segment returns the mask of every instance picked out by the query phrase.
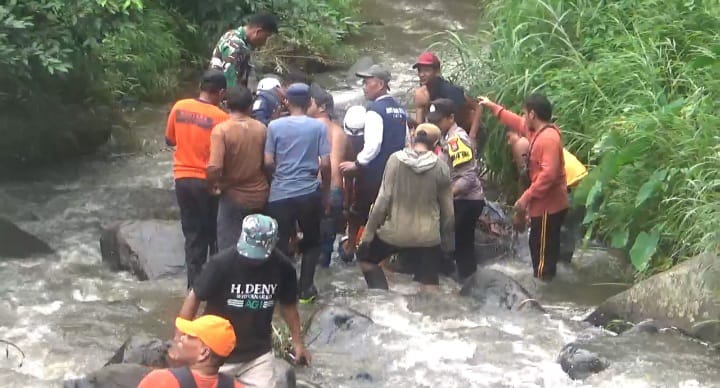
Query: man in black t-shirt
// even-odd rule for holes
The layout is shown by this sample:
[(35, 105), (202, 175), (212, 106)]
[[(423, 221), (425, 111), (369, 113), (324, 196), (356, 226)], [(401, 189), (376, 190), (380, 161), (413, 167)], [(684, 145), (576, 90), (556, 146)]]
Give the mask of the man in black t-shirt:
[(247, 387), (266, 387), (273, 379), (273, 355), (271, 345), (271, 325), (275, 304), (279, 303), (280, 312), (290, 329), (295, 358), (298, 363), (307, 364), (311, 359), (303, 343), (297, 306), (298, 288), (295, 268), (284, 255), (274, 248), (277, 242), (277, 222), (270, 217), (254, 214), (246, 217), (243, 222), (241, 235), (237, 247), (229, 248), (210, 258), (189, 293), (179, 314), (182, 319), (194, 319), (201, 301), (208, 302), (204, 313), (221, 316), (232, 323), (237, 339), (235, 348), (222, 369), (223, 373), (230, 371)]
[(438, 57), (432, 52), (423, 52), (412, 67), (417, 70), (420, 86), (414, 91), (415, 113), (416, 124), (425, 123), (431, 101), (442, 98), (452, 100), (454, 105), (456, 121), (461, 128), (465, 129), (468, 134), (476, 143), (478, 154), (482, 153), (486, 134), (481, 131), (484, 126), (481, 120), (482, 109), (474, 99), (468, 96), (462, 88), (453, 84), (441, 76), (441, 63)]

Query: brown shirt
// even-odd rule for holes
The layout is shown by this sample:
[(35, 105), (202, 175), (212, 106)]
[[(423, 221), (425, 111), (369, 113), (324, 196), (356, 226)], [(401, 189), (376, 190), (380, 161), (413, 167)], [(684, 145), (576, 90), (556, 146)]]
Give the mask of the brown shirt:
[(263, 160), (266, 135), (266, 127), (260, 122), (248, 117), (232, 118), (215, 126), (211, 133), (210, 156), (208, 167), (208, 175), (212, 176), (215, 171), (219, 172), (219, 185), (224, 194), (233, 201), (251, 210), (259, 210), (263, 208), (267, 201), (269, 193), (269, 186), (266, 176), (263, 171)]

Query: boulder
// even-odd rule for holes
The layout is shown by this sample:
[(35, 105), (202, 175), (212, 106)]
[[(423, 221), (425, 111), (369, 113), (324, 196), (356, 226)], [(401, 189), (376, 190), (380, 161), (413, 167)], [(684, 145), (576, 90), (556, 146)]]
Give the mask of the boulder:
[(164, 341), (157, 338), (152, 338), (140, 335), (131, 337), (123, 343), (106, 365), (126, 363), (127, 364), (138, 364), (155, 368), (164, 368), (169, 367), (167, 360), (167, 354), (172, 344), (171, 340)]
[(354, 85), (359, 84), (359, 79), (356, 75), (357, 72), (363, 71), (367, 69), (375, 63), (375, 61), (372, 57), (368, 56), (364, 56), (359, 58), (348, 70), (346, 76), (346, 80), (349, 85)]
[(585, 349), (574, 343), (570, 343), (565, 346), (559, 354), (557, 362), (560, 363), (562, 370), (567, 373), (570, 378), (574, 380), (581, 380), (586, 378), (593, 374), (603, 371), (609, 366), (609, 362), (599, 356), (595, 353)]
[(608, 299), (597, 308), (586, 320), (594, 325), (605, 325), (617, 319), (633, 322), (637, 322), (647, 319), (654, 319), (659, 325), (675, 327), (693, 336), (710, 343), (720, 343), (720, 269), (720, 263), (716, 254), (705, 254), (686, 261), (665, 272), (653, 276), (638, 283), (629, 289)]
[(131, 272), (140, 280), (151, 280), (179, 274), (185, 270), (184, 253), (184, 238), (182, 234), (180, 223), (176, 221), (147, 220), (143, 221), (130, 221), (116, 222), (104, 228), (100, 240), (102, 260), (114, 270), (126, 270)]
[(335, 342), (341, 336), (345, 336), (352, 339), (357, 333), (363, 333), (367, 332), (368, 327), (374, 324), (372, 319), (361, 313), (352, 309), (344, 307), (328, 305), (315, 312), (311, 318), (308, 330), (305, 337), (311, 339), (319, 345)]
[(617, 252), (613, 252), (603, 248), (599, 247), (576, 250), (571, 262), (568, 265), (577, 278), (576, 281), (583, 284), (608, 283), (614, 283), (631, 284), (633, 280), (634, 272), (629, 260)]
[[(273, 371), (273, 375), (270, 382), (269, 380), (263, 387), (270, 388), (297, 388), (295, 368), (287, 362), (283, 360), (275, 358), (272, 363)], [(220, 372), (232, 375), (235, 375), (237, 371), (245, 368), (236, 366), (235, 364), (227, 364), (220, 368)]]
[(484, 268), (480, 268), (475, 274), (466, 280), (460, 291), (460, 295), (470, 297), (484, 306), (497, 307), (514, 311), (531, 311), (544, 312), (544, 310), (528, 291), (524, 288), (516, 281), (504, 273), (492, 269)]
[(21, 229), (13, 223), (3, 218), (0, 218), (0, 257), (9, 258), (25, 258), (40, 255), (48, 255), (54, 253), (53, 249), (45, 242), (33, 235)]
[(136, 388), (140, 382), (153, 368), (136, 364), (114, 364), (112, 365), (107, 365), (100, 369), (80, 379), (69, 380), (63, 383), (63, 388)]

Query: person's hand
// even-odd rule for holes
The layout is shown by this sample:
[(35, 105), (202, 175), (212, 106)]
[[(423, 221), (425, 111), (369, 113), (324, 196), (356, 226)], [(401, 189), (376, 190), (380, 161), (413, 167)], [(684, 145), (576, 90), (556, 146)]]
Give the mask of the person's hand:
[(482, 106), (486, 106), (492, 103), (492, 101), (486, 96), (478, 96), (477, 98), (477, 102)]
[(513, 229), (518, 232), (524, 232), (527, 226), (527, 218), (525, 213), (521, 212), (515, 212), (512, 219)]
[(293, 343), (293, 355), (294, 363), (297, 365), (309, 366), (312, 358), (310, 354), (307, 350), (302, 342)]
[(340, 163), (339, 167), (341, 172), (344, 174), (347, 174), (356, 171), (357, 169), (355, 162), (350, 161), (347, 161)]
[(515, 212), (520, 212), (524, 214), (527, 210), (528, 206), (528, 200), (523, 196), (522, 196), (515, 202), (514, 207)]
[(208, 193), (213, 196), (219, 196), (221, 193), (222, 192), (220, 188), (219, 184), (215, 183), (216, 184), (209, 184), (207, 187)]

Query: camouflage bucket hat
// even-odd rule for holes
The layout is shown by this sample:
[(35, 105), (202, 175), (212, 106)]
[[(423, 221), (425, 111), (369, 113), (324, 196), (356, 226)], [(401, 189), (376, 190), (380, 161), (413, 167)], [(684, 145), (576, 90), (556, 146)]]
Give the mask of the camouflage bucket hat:
[(237, 246), (237, 250), (239, 254), (248, 258), (258, 260), (262, 260), (267, 259), (274, 248), (278, 240), (278, 224), (273, 218), (259, 214), (247, 215), (243, 221), (241, 234)]

